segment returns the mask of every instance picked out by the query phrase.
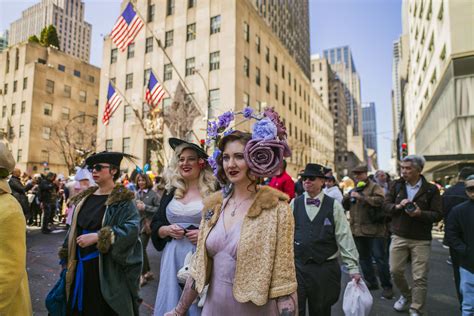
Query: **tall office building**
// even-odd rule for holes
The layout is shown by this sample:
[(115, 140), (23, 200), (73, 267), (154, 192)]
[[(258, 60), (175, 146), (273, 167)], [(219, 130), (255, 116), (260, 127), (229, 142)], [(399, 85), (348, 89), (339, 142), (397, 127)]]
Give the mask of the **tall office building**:
[[(12, 150), (19, 168), (31, 174), (50, 170), (58, 173), (69, 174), (66, 159), (70, 162), (77, 156), (75, 151), (95, 149), (100, 69), (62, 52), (52, 47), (45, 48), (35, 43), (23, 43), (12, 46), (0, 53), (0, 102), (1, 109), (0, 124), (0, 132), (5, 133), (12, 146)], [(76, 161), (77, 165), (82, 162)]]
[[(151, 70), (167, 91), (166, 97), (160, 106), (164, 119), (164, 127), (161, 141), (166, 149), (165, 158), (170, 156), (167, 138), (176, 135), (176, 128), (171, 122), (179, 113), (171, 110), (175, 101), (183, 98), (197, 109), (190, 115), (186, 115), (186, 120), (179, 121), (179, 125), (188, 132), (186, 136), (195, 142), (205, 138), (207, 117), (215, 117), (229, 110), (238, 111), (249, 105), (258, 111), (272, 105), (285, 121), (288, 134), (288, 140), (294, 154), (288, 160), (288, 172), (294, 176), (310, 161), (333, 166), (334, 153), (332, 114), (323, 104), (306, 74), (257, 7), (254, 1), (247, 0), (237, 1), (178, 1), (138, 0), (136, 7), (141, 16), (146, 18), (147, 27), (142, 29), (135, 41), (124, 53), (120, 53), (107, 35), (104, 41), (99, 113), (103, 112), (106, 101), (108, 81), (113, 80), (117, 88), (129, 102), (125, 102), (113, 115), (108, 126), (98, 124), (98, 144), (106, 144), (103, 148), (131, 152), (139, 157), (139, 163), (153, 162), (156, 145), (145, 132), (136, 113), (148, 120), (148, 107), (144, 101), (145, 87)], [(237, 127), (248, 131), (250, 124), (244, 122)], [(302, 4), (288, 1), (287, 6)], [(161, 48), (153, 36), (160, 40)], [(122, 9), (128, 2), (122, 1)]]
[(281, 1), (273, 1), (257, 0), (252, 2), (260, 14), (271, 28), (274, 34), (277, 35), (288, 51), (301, 68), (308, 78), (310, 78), (310, 57), (309, 22), (309, 4), (308, 0), (298, 1), (285, 0)]
[(350, 48), (349, 46), (344, 46), (340, 47), (323, 50), (323, 57), (327, 59), (332, 69), (345, 86), (345, 91), (347, 103), (348, 124), (352, 127), (348, 132), (348, 149), (356, 154), (356, 155), (362, 162), (365, 156), (362, 135), (361, 95), (361, 90), (359, 74), (357, 72)]
[(1, 52), (8, 47), (8, 30), (5, 30), (3, 34), (1, 35), (0, 36), (0, 52)]
[(474, 1), (434, 0), (432, 1), (404, 1), (402, 16), (407, 25), (407, 32), (410, 55), (408, 81), (403, 112), (406, 125), (408, 152), (424, 155), (427, 161), (423, 172), (436, 180), (443, 181), (447, 177), (456, 175), (459, 169), (466, 165), (474, 162), (472, 155), (474, 151), (474, 99), (472, 95), (474, 88), (474, 38), (472, 30), (474, 29)]
[(14, 45), (28, 40), (30, 36), (35, 35), (39, 37), (43, 28), (50, 25), (54, 25), (57, 31), (60, 45), (60, 50), (89, 63), (92, 25), (84, 20), (84, 14), (85, 6), (83, 1), (79, 0), (41, 0), (41, 2), (36, 4), (22, 12), (22, 17), (10, 24), (9, 44)]
[(362, 103), (362, 113), (363, 135), (364, 143), (365, 147), (373, 149), (377, 152), (377, 135), (376, 112), (376, 108), (374, 102), (367, 103)]

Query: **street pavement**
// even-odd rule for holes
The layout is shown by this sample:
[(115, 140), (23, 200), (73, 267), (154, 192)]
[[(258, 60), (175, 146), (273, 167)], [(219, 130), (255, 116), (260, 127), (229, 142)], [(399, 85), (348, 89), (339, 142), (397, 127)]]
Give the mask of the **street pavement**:
[[(48, 235), (41, 234), (39, 228), (33, 227), (28, 227), (27, 236), (27, 265), (34, 315), (48, 315), (44, 303), (44, 299), (57, 280), (60, 270), (57, 257), (57, 251), (65, 238), (65, 230), (59, 229)], [(430, 271), (428, 281), (428, 296), (426, 310), (428, 315), (439, 315), (443, 316), (460, 315), (455, 292), (451, 266), (446, 263), (448, 256), (448, 250), (442, 247), (441, 241), (442, 235), (435, 232), (432, 244), (432, 253), (430, 263)], [(143, 300), (140, 310), (140, 315), (152, 315), (158, 285), (158, 281), (160, 256), (150, 243), (148, 253), (155, 279), (142, 288), (141, 293)], [(370, 316), (383, 315), (404, 315), (394, 311), (392, 307), (396, 299), (384, 300), (380, 298), (381, 290), (371, 292), (375, 301)], [(341, 294), (339, 302), (333, 308), (333, 315), (343, 315), (342, 306), (342, 299), (345, 286), (349, 280), (348, 275), (343, 274)], [(400, 293), (395, 289), (396, 295)]]

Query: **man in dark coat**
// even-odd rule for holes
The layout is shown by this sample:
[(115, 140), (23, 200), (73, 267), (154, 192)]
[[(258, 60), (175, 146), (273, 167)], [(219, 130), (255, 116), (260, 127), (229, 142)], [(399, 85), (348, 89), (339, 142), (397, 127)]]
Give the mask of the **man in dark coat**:
[(20, 179), (21, 173), (20, 169), (16, 168), (12, 171), (10, 178), (8, 182), (10, 187), (12, 191), (12, 195), (17, 199), (21, 206), (26, 219), (29, 219), (30, 214), (29, 207), (28, 199), (25, 193), (25, 188), (22, 183)]
[(56, 177), (56, 174), (50, 171), (46, 176), (39, 184), (39, 195), (40, 201), (42, 205), (43, 211), (43, 219), (41, 232), (47, 234), (52, 232), (48, 227), (50, 222), (53, 220), (56, 209), (56, 192), (57, 188), (54, 182)]
[(474, 315), (474, 232), (472, 228), (474, 225), (474, 175), (472, 175), (465, 180), (465, 190), (468, 200), (454, 207), (450, 213), (446, 225), (446, 241), (452, 251), (456, 254), (459, 261), (459, 266), (460, 282), (459, 287), (462, 294), (462, 309), (463, 315)]
[[(465, 179), (474, 174), (474, 167), (466, 167), (462, 168), (458, 176), (458, 182), (454, 185), (448, 188), (442, 196), (444, 219), (445, 224), (447, 223), (447, 219), (452, 209), (456, 206), (464, 202), (469, 200), (465, 190)], [(460, 282), (459, 259), (455, 251), (450, 247), (450, 257), (454, 274), (454, 277), (456, 290), (460, 304), (462, 304), (462, 295), (459, 288)], [(445, 228), (445, 238), (444, 242), (446, 245), (446, 225)]]

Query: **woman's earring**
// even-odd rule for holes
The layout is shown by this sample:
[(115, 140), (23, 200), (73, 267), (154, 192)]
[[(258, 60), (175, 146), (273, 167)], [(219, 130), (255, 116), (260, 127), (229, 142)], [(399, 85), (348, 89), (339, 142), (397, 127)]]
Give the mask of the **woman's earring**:
[(198, 163), (200, 168), (200, 169), (204, 169), (206, 166), (206, 162), (205, 160), (201, 158), (201, 160), (200, 158)]

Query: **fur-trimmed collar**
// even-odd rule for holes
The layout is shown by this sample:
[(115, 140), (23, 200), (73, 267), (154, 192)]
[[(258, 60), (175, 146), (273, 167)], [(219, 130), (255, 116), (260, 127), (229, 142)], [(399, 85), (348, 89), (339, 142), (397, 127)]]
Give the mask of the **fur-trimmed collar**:
[[(251, 217), (256, 217), (260, 215), (263, 210), (275, 208), (281, 200), (282, 201), (287, 202), (289, 198), (286, 194), (280, 191), (275, 189), (268, 186), (261, 186), (258, 190), (254, 201), (250, 207), (248, 212), (246, 216)], [(222, 192), (216, 192), (204, 200), (203, 204), (204, 204), (203, 212), (206, 217), (209, 212), (212, 212), (213, 221), (217, 219), (221, 210), (223, 201), (223, 196)]]
[[(125, 201), (133, 200), (135, 197), (134, 193), (130, 191), (124, 186), (120, 184), (116, 184), (104, 205), (108, 206), (118, 202)], [(90, 188), (80, 193), (71, 199), (72, 204), (76, 204), (80, 201), (86, 198), (95, 192), (99, 188), (95, 186)]]

